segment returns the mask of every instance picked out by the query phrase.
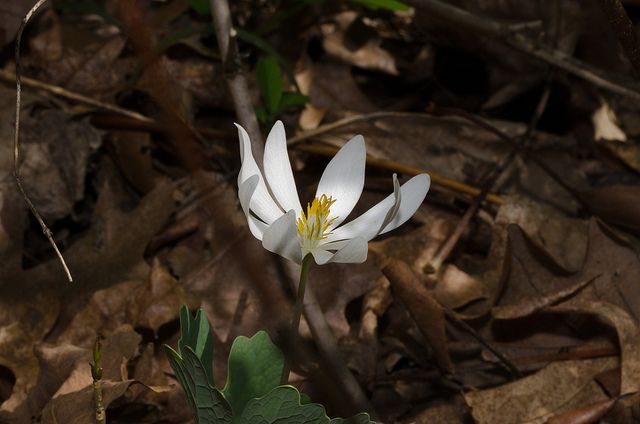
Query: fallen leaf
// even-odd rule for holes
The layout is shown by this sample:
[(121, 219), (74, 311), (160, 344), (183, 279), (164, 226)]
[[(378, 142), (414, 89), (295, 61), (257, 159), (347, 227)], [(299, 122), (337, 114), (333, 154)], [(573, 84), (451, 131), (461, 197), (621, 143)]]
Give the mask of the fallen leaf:
[(0, 420), (22, 412), (29, 392), (35, 387), (39, 372), (38, 359), (33, 349), (51, 329), (58, 316), (60, 306), (58, 301), (43, 293), (31, 298), (29, 302), (13, 302), (3, 299), (0, 316), (0, 365), (8, 368), (15, 377), (15, 383), (10, 397), (0, 405)]
[(444, 370), (451, 371), (454, 367), (448, 352), (447, 341), (445, 330), (445, 313), (442, 307), (422, 284), (407, 264), (395, 259), (389, 259), (387, 264), (381, 269), (391, 284), (392, 290), (406, 306), (421, 332), (433, 350), (436, 361)]
[(574, 409), (574, 410), (563, 412), (548, 419), (547, 424), (591, 424), (596, 422), (608, 413), (615, 404), (618, 399), (613, 399), (603, 400), (590, 405)]
[(387, 51), (380, 47), (381, 40), (373, 38), (366, 41), (365, 44), (354, 50), (345, 46), (345, 33), (358, 17), (357, 12), (351, 11), (345, 11), (333, 17), (333, 22), (321, 25), (321, 29), (323, 36), (323, 47), (330, 54), (346, 62), (365, 69), (381, 71), (393, 75), (398, 75), (394, 57)]
[(592, 115), (592, 121), (594, 128), (594, 140), (603, 140), (626, 141), (627, 139), (626, 135), (618, 125), (618, 120), (613, 110), (606, 101), (602, 101), (600, 106)]
[(640, 186), (630, 185), (614, 185), (594, 188), (585, 193), (581, 193), (581, 197), (584, 201), (591, 212), (610, 224), (621, 227), (635, 235), (640, 237)]
[(471, 410), (472, 417), (479, 424), (505, 424), (520, 423), (541, 424), (554, 415), (584, 405), (608, 399), (594, 379), (595, 375), (615, 365), (616, 361), (613, 357), (589, 360), (553, 362), (534, 374), (514, 382), (490, 389), (468, 392), (463, 395)]
[(0, 45), (5, 45), (13, 40), (22, 21), (25, 15), (33, 5), (31, 1), (25, 0), (15, 0), (17, 1), (3, 2), (0, 5)]
[[(79, 424), (84, 424), (95, 421), (95, 409), (94, 390), (92, 386), (88, 386), (81, 390), (59, 396), (46, 405), (42, 413), (41, 423), (46, 424), (56, 424), (60, 423)], [(133, 380), (121, 381), (112, 381), (106, 380), (102, 382), (103, 404), (106, 409), (112, 403), (125, 395), (132, 385), (139, 385), (145, 387)]]
[(618, 338), (621, 354), (621, 370), (620, 395), (636, 393), (640, 390), (640, 359), (637, 354), (640, 349), (640, 329), (632, 317), (622, 309), (608, 302), (594, 301), (576, 298), (559, 305), (547, 308), (547, 311), (553, 312), (572, 313), (586, 313), (596, 315), (615, 328)]

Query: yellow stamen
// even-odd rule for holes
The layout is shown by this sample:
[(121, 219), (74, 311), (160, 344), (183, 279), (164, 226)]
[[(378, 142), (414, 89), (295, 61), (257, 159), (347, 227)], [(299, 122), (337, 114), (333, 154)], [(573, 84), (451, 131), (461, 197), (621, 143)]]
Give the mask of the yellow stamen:
[(330, 211), (330, 207), (335, 203), (334, 199), (323, 194), (320, 198), (315, 198), (312, 202), (307, 204), (307, 212), (302, 211), (296, 222), (298, 233), (303, 241), (309, 241), (314, 242), (325, 239), (332, 232), (327, 230), (337, 217), (333, 217), (329, 218)]

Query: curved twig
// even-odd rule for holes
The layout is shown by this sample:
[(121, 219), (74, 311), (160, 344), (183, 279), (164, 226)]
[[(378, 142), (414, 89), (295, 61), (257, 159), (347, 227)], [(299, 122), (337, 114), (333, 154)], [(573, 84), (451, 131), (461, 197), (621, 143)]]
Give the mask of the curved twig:
[(15, 120), (14, 145), (14, 168), (13, 175), (17, 185), (25, 201), (41, 227), (44, 234), (47, 238), (55, 251), (63, 267), (69, 282), (73, 281), (70, 271), (58, 247), (53, 238), (53, 234), (44, 221), (23, 187), (19, 170), (20, 158), (20, 141), (19, 137), (20, 123), (21, 95), (21, 77), (20, 48), (22, 35), (27, 24), (35, 13), (47, 0), (38, 0), (36, 4), (29, 10), (23, 19), (16, 36), (15, 47), (15, 53), (16, 71), (15, 75), (16, 81), (16, 97)]

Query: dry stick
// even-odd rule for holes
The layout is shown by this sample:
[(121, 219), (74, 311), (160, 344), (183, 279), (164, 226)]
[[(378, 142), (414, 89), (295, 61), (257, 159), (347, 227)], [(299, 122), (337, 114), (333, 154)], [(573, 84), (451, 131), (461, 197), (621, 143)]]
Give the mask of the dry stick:
[[(26, 77), (21, 77), (21, 83), (28, 87), (45, 91), (55, 95), (69, 99), (84, 104), (121, 115), (129, 117), (137, 121), (148, 123), (156, 123), (153, 119), (136, 112), (125, 109), (112, 104), (102, 102), (72, 91), (34, 79)], [(0, 79), (13, 82), (16, 78), (13, 74), (5, 70), (0, 70)]]
[[(430, 175), (432, 183), (454, 191), (472, 196), (477, 196), (481, 193), (481, 189), (466, 184), (458, 181), (446, 178), (432, 172), (432, 171), (410, 166), (397, 162), (367, 155), (366, 160), (367, 165), (402, 173), (409, 175), (416, 175), (426, 173)], [(338, 148), (331, 146), (299, 144), (293, 148), (302, 151), (332, 157), (337, 153)], [(495, 194), (486, 194), (486, 200), (497, 205), (503, 204), (504, 200), (499, 196)]]
[(627, 14), (620, 0), (599, 0), (600, 5), (608, 19), (609, 23), (614, 31), (625, 54), (634, 68), (637, 74), (640, 74), (640, 46), (636, 29)]
[(44, 221), (22, 185), (20, 173), (20, 141), (19, 137), (20, 125), (21, 93), (21, 79), (20, 46), (23, 32), (27, 24), (33, 15), (47, 0), (39, 0), (26, 14), (20, 26), (16, 37), (15, 48), (16, 74), (15, 72), (16, 90), (16, 102), (15, 121), (14, 144), (14, 170), (13, 175), (17, 185), (25, 201), (40, 225), (43, 232), (56, 253), (63, 267), (69, 282), (74, 282), (69, 269), (60, 251), (53, 238), (53, 234)]
[[(133, 123), (123, 121), (116, 124), (122, 128), (137, 130), (145, 130), (162, 132), (166, 131), (166, 127), (154, 119), (133, 111), (108, 103), (102, 102), (72, 91), (31, 78), (21, 77), (21, 81), (25, 86), (43, 91), (131, 119)], [(358, 115), (342, 119), (322, 126), (295, 136), (289, 140), (289, 145), (293, 144), (295, 148), (307, 152), (329, 156), (334, 156), (337, 151), (336, 147), (302, 144), (300, 142), (332, 131), (355, 122), (379, 118), (400, 117), (414, 117), (423, 115), (414, 113), (392, 112), (378, 112), (368, 114)], [(394, 161), (367, 156), (367, 164), (380, 168), (413, 175), (424, 173), (429, 173), (433, 183), (454, 191), (476, 197), (482, 190), (463, 183), (440, 176), (430, 171), (405, 165)], [(198, 132), (204, 135), (221, 138), (225, 137), (226, 133), (222, 131), (202, 128), (197, 128)], [(487, 194), (486, 200), (500, 206), (504, 201), (500, 196), (493, 194)], [(14, 75), (4, 70), (0, 70), (0, 79), (14, 82)], [(491, 131), (492, 126), (486, 123), (487, 129), (510, 142), (512, 140), (497, 130)], [(438, 106), (438, 110), (449, 110)], [(469, 116), (463, 116), (470, 120)], [(135, 125), (138, 121), (141, 125)]]
[(465, 331), (470, 335), (481, 345), (491, 352), (509, 372), (514, 377), (519, 378), (523, 377), (520, 371), (512, 362), (490, 343), (483, 338), (474, 328), (459, 318), (457, 316), (453, 311), (448, 308), (444, 308), (446, 318)]
[(441, 247), (436, 255), (427, 266), (429, 272), (437, 272), (442, 264), (448, 257), (455, 247), (460, 238), (477, 212), (486, 195), (502, 172), (510, 165), (514, 157), (523, 149), (530, 139), (533, 132), (547, 104), (550, 93), (550, 86), (547, 82), (545, 89), (540, 98), (526, 131), (506, 158), (489, 172), (482, 187), (482, 191), (474, 200), (472, 204), (467, 210), (452, 233)]
[(97, 424), (106, 424), (106, 410), (104, 406), (102, 384), (102, 378), (103, 370), (101, 361), (102, 357), (102, 346), (100, 342), (100, 336), (98, 336), (95, 341), (93, 351), (93, 358), (94, 362), (90, 364), (91, 368), (91, 373), (93, 381), (94, 397), (95, 416)]
[[(246, 79), (241, 69), (241, 61), (238, 54), (236, 39), (237, 32), (233, 29), (229, 7), (228, 0), (210, 0), (210, 6), (214, 28), (223, 64), (223, 67), (238, 119), (243, 127), (247, 130), (250, 137), (254, 156), (259, 158), (263, 157), (264, 150), (261, 133), (251, 101), (252, 97), (250, 93)], [(258, 160), (258, 166), (262, 168), (262, 162)]]
[(455, 24), (476, 32), (501, 39), (508, 45), (517, 50), (565, 71), (607, 90), (635, 99), (640, 101), (640, 85), (636, 82), (617, 74), (611, 74), (591, 66), (570, 56), (563, 52), (532, 40), (513, 30), (510, 26), (485, 17), (475, 15), (469, 12), (439, 0), (407, 0), (406, 2), (429, 13), (434, 20)]
[[(333, 131), (356, 122), (366, 121), (384, 118), (406, 118), (427, 117), (427, 115), (403, 112), (376, 112), (372, 113), (350, 116), (331, 123), (326, 124), (315, 129), (304, 132), (293, 137), (288, 140), (288, 145), (307, 152), (329, 156), (334, 156), (338, 149), (334, 147), (303, 144), (301, 142)], [(415, 167), (404, 165), (394, 161), (367, 156), (367, 163), (383, 169), (387, 169), (412, 175), (417, 175), (423, 173), (429, 173), (433, 183), (456, 191), (474, 196), (478, 195), (482, 190), (463, 183), (440, 176), (430, 171)], [(487, 194), (486, 199), (491, 202), (501, 206), (503, 199), (495, 194)]]

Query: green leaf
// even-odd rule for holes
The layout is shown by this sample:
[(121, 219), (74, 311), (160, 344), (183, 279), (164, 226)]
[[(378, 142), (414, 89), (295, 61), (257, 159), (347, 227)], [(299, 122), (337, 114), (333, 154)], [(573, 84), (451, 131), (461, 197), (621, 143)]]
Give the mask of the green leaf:
[(351, 0), (373, 10), (383, 9), (393, 11), (407, 11), (409, 8), (409, 6), (399, 1), (395, 0)]
[(197, 424), (230, 424), (232, 421), (232, 411), (230, 406), (220, 391), (210, 385), (208, 381), (208, 376), (205, 367), (192, 349), (188, 346), (181, 352), (182, 356), (169, 346), (165, 345), (165, 351), (169, 359), (169, 363), (174, 371), (177, 378), (184, 390), (189, 404), (196, 420)]
[(264, 56), (258, 60), (256, 70), (258, 83), (264, 104), (269, 114), (272, 114), (278, 110), (282, 96), (283, 90), (282, 77), (280, 67), (276, 58), (272, 56)]
[(198, 424), (230, 424), (232, 417), (232, 409), (222, 394), (214, 385), (212, 370), (213, 352), (213, 341), (207, 318), (202, 310), (198, 310), (194, 318), (184, 304), (180, 311), (180, 317), (181, 337), (178, 343), (179, 353), (166, 344), (164, 347), (171, 366), (186, 395), (189, 404)]
[(290, 108), (298, 106), (301, 106), (305, 104), (309, 101), (308, 97), (300, 93), (284, 93), (280, 102), (279, 107), (279, 111), (280, 113), (284, 112)]
[(259, 106), (255, 108), (255, 110), (256, 116), (259, 122), (263, 124), (267, 123), (271, 120), (270, 117), (266, 111), (262, 106)]
[(192, 9), (201, 15), (206, 15), (210, 14), (210, 5), (209, 0), (189, 0), (189, 3)]
[(231, 406), (237, 418), (251, 399), (263, 397), (273, 389), (279, 386), (284, 366), (284, 359), (282, 354), (272, 342), (266, 332), (260, 331), (250, 338), (240, 336), (235, 339), (231, 349), (228, 361), (228, 375), (223, 394)]
[(207, 378), (210, 385), (214, 386), (212, 369), (213, 355), (213, 340), (208, 321), (202, 309), (198, 310), (195, 317), (192, 317), (190, 312), (184, 304), (180, 311), (180, 315), (181, 337), (179, 343), (180, 354), (184, 356), (184, 351), (186, 347), (190, 348), (204, 365)]
[(240, 417), (239, 424), (357, 424), (377, 424), (370, 420), (368, 414), (362, 413), (347, 419), (337, 418), (332, 420), (328, 418), (322, 405), (313, 403), (303, 404), (301, 400), (301, 394), (293, 386), (278, 386), (262, 398), (249, 400)]
[(325, 413), (324, 406), (317, 404), (311, 404), (301, 405), (299, 392), (293, 386), (279, 386), (260, 399), (253, 399), (248, 402), (240, 418), (240, 424), (328, 424), (329, 420)]

